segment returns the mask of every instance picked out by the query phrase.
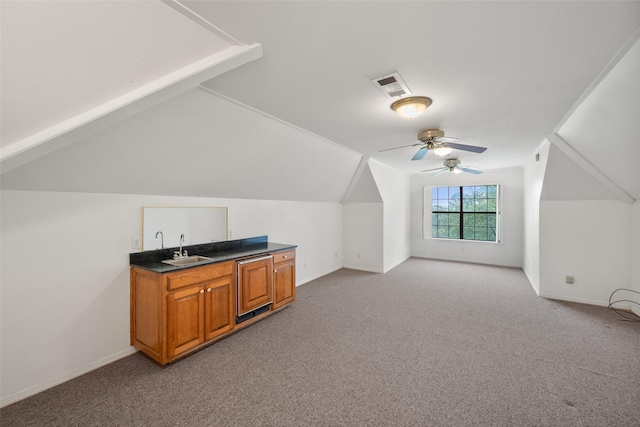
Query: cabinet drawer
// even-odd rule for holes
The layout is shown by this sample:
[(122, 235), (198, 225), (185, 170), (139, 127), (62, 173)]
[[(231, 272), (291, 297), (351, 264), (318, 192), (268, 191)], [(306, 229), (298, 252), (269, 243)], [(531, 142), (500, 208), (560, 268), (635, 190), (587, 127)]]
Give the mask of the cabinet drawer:
[(167, 290), (173, 290), (185, 286), (195, 284), (225, 276), (229, 276), (233, 274), (234, 264), (233, 262), (225, 262), (201, 267), (188, 269), (182, 272), (168, 273), (166, 278), (167, 282)]
[(289, 250), (291, 251), (286, 251), (278, 252), (274, 253), (273, 256), (274, 264), (277, 263), (283, 262), (290, 261), (295, 259), (295, 250)]

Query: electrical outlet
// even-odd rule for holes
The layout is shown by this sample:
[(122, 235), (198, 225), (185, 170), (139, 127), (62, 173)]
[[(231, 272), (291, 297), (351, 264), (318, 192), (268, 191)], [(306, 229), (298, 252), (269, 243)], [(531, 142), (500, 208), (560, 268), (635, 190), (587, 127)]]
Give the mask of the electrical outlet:
[(229, 239), (231, 239), (233, 234), (231, 230), (229, 230), (228, 234), (229, 232)]
[(338, 252), (335, 252), (335, 258), (338, 258)]
[(140, 249), (141, 247), (141, 245), (140, 238), (134, 237), (132, 239), (132, 249)]
[(565, 279), (565, 282), (568, 284), (574, 284), (574, 276), (570, 275), (567, 275)]

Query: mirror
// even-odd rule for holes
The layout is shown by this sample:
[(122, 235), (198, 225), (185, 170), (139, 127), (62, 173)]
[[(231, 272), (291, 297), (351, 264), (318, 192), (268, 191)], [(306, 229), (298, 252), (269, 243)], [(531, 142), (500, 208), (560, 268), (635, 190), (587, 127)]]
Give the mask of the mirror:
[(143, 229), (142, 250), (153, 250), (179, 246), (180, 235), (184, 234), (183, 246), (215, 242), (227, 240), (228, 214), (228, 207), (143, 207)]

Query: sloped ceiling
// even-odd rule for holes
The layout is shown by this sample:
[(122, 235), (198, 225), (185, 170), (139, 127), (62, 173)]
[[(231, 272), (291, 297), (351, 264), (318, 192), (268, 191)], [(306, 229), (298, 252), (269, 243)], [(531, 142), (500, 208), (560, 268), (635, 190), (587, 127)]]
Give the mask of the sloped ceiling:
[(382, 198), (369, 164), (367, 164), (363, 169), (361, 173), (353, 184), (353, 188), (347, 197), (343, 201), (343, 203), (379, 203), (383, 202)]
[[(421, 129), (440, 128), (463, 143), (489, 147), (483, 155), (455, 150), (451, 155), (485, 170), (522, 166), (548, 133), (552, 132), (590, 84), (596, 79), (640, 25), (640, 2), (563, 2), (434, 2), (428, 1), (408, 2), (386, 1), (349, 2), (204, 2), (185, 0), (186, 4), (245, 43), (260, 42), (265, 48), (265, 58), (205, 83), (206, 87), (352, 149), (391, 167), (413, 173), (441, 166), (441, 158), (430, 153), (421, 161), (409, 161), (418, 148), (412, 147), (382, 152), (378, 150), (415, 143), (417, 134)], [(434, 103), (423, 115), (410, 122), (395, 115), (389, 107), (393, 100), (383, 96), (369, 80), (393, 72), (398, 71), (414, 94), (431, 97)]]
[(640, 43), (636, 42), (631, 47), (628, 52), (597, 86), (590, 92), (556, 133), (596, 168), (607, 176), (627, 193), (636, 200), (640, 199)]
[(179, 12), (179, 4), (171, 0), (142, 2), (134, 1), (109, 2), (101, 1), (0, 1), (2, 54), (1, 68), (2, 100), (1, 120), (2, 124), (0, 155), (4, 172), (69, 144), (96, 131), (172, 97), (198, 86), (202, 81), (261, 56), (261, 45), (245, 46), (213, 26), (195, 22)]
[[(361, 156), (356, 153), (214, 95), (202, 89), (195, 89), (98, 132), (89, 137), (2, 175), (3, 188), (22, 190), (35, 189), (57, 191), (168, 195), (306, 201), (340, 201), (347, 189)], [(270, 135), (269, 144), (264, 143), (263, 135)]]
[(232, 44), (197, 25), (183, 25), (189, 20), (160, 2), (72, 2), (46, 1), (24, 2), (2, 1), (2, 60), (3, 98), (2, 121), (8, 125), (2, 127), (2, 147), (7, 146), (142, 86), (176, 70), (179, 66), (193, 63), (212, 53), (228, 48)]
[[(634, 37), (640, 24), (640, 2), (286, 2), (184, 1), (144, 2), (22, 2), (2, 1), (2, 188), (285, 199), (290, 200), (341, 200), (364, 155), (381, 163), (410, 173), (441, 166), (442, 159), (430, 153), (423, 161), (411, 162), (416, 147), (380, 152), (384, 148), (413, 144), (418, 130), (437, 127), (464, 143), (489, 147), (483, 155), (454, 151), (451, 156), (486, 170), (524, 165), (547, 134), (557, 129), (583, 96)], [(388, 108), (392, 100), (384, 97), (369, 80), (398, 70), (414, 94), (432, 97), (434, 102), (424, 115), (410, 122), (398, 117)], [(639, 97), (620, 96), (620, 88), (605, 88), (603, 96), (618, 100), (625, 111), (637, 111)], [(627, 137), (610, 142), (619, 151), (635, 154)], [(591, 140), (564, 129), (557, 131), (580, 151), (575, 140)], [(602, 113), (599, 108), (585, 112), (583, 123), (596, 123)], [(185, 5), (205, 21), (193, 21), (177, 11)], [(626, 128), (626, 122), (611, 116), (609, 128)], [(616, 181), (630, 179), (603, 165)], [(167, 85), (158, 81), (183, 69)], [(629, 86), (629, 75), (624, 72), (621, 87)]]
[(551, 143), (546, 166), (543, 185), (540, 198), (542, 200), (617, 200), (617, 196), (579, 165), (557, 147)]

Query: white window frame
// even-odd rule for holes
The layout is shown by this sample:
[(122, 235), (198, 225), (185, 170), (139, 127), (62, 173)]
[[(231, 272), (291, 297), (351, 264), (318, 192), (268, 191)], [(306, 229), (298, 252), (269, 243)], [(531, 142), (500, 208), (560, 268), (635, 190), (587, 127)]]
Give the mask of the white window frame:
[[(422, 236), (424, 240), (433, 240), (455, 242), (470, 242), (490, 244), (502, 244), (502, 214), (503, 196), (502, 185), (493, 183), (490, 184), (478, 183), (479, 184), (427, 186), (423, 187), (423, 208), (422, 210), (423, 224)], [(463, 187), (478, 186), (480, 185), (496, 185), (497, 197), (498, 195), (496, 218), (496, 241), (485, 241), (460, 239), (438, 238), (432, 237), (432, 192), (433, 188), (456, 187), (462, 186)]]

